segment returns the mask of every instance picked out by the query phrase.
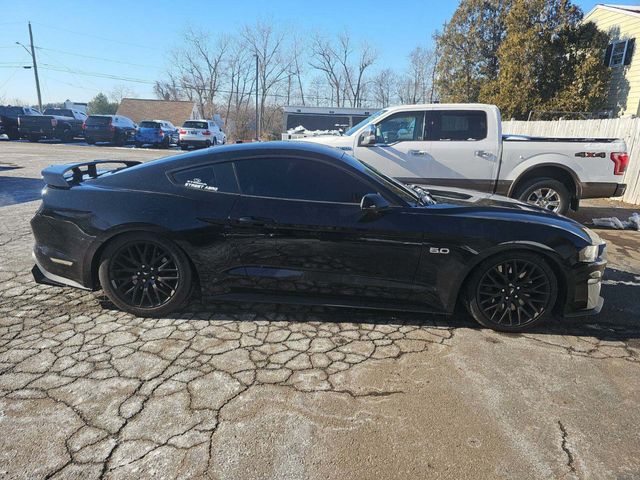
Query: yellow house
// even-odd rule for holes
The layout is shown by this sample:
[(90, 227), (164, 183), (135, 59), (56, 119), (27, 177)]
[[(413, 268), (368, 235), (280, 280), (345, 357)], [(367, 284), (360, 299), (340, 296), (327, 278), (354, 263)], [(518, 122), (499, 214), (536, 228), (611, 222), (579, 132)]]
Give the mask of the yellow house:
[(598, 4), (584, 16), (583, 22), (593, 22), (601, 30), (610, 34), (611, 42), (607, 49), (604, 61), (612, 69), (612, 73), (606, 108), (613, 116), (640, 115), (640, 58), (634, 59), (633, 55), (636, 38), (640, 37), (640, 6), (604, 4)]

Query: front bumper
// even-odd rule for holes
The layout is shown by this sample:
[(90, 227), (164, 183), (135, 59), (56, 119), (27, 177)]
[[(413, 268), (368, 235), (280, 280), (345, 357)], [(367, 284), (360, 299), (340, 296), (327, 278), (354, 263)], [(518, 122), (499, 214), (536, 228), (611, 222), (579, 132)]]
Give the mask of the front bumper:
[(602, 281), (607, 262), (603, 246), (601, 254), (595, 262), (585, 263), (578, 263), (572, 270), (570, 276), (570, 281), (567, 287), (567, 301), (563, 312), (565, 317), (575, 317), (592, 315), (596, 315), (601, 311), (604, 300), (600, 294), (601, 292)]

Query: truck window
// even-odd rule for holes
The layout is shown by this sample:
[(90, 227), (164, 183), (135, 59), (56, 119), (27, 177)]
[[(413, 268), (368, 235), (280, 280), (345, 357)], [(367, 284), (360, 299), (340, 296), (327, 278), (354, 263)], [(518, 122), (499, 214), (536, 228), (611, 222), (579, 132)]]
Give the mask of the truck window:
[(427, 135), (430, 141), (474, 141), (481, 140), (487, 137), (487, 117), (486, 112), (477, 110), (443, 110), (429, 112), (427, 123)]
[(414, 112), (403, 112), (392, 115), (386, 118), (376, 125), (376, 143), (394, 143), (404, 141), (419, 141), (424, 139), (423, 130), (424, 112), (420, 111)]

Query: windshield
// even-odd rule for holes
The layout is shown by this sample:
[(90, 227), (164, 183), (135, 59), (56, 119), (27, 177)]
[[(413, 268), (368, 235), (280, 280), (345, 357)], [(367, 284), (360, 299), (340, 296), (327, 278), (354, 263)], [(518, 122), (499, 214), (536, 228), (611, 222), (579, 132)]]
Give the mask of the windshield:
[(352, 135), (362, 127), (367, 124), (370, 123), (376, 118), (387, 111), (388, 110), (384, 109), (376, 112), (371, 115), (357, 124), (353, 126), (353, 127), (346, 131), (344, 135), (348, 136)]
[(4, 107), (0, 106), (0, 114), (5, 115), (16, 115), (16, 116), (25, 114), (24, 113), (24, 111), (23, 107), (10, 107), (12, 106)]
[(363, 173), (375, 179), (378, 183), (382, 183), (385, 187), (411, 205), (420, 205), (424, 204), (421, 195), (402, 183), (384, 174), (373, 167), (345, 153), (342, 158), (347, 161), (351, 160), (351, 165), (358, 169)]

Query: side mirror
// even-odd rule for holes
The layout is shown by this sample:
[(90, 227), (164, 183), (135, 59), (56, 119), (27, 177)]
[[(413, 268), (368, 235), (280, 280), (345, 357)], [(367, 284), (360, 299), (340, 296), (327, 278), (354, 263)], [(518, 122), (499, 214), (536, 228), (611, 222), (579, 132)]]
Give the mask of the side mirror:
[(371, 123), (360, 136), (359, 143), (360, 146), (370, 146), (375, 145), (376, 141), (376, 126)]
[(377, 193), (370, 193), (365, 195), (364, 195), (360, 203), (360, 207), (363, 212), (367, 212), (376, 213), (389, 209), (391, 205), (383, 196)]

